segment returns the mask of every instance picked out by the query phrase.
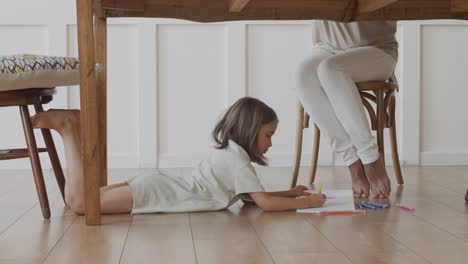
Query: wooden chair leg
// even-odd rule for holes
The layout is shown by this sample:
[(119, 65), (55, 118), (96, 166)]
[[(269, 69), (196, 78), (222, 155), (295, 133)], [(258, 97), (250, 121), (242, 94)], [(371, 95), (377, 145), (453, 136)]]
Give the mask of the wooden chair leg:
[[(64, 202), (65, 202), (65, 195), (64, 191), (65, 183), (65, 179), (61, 164), (59, 159), (53, 139), (51, 133), (49, 129), (41, 129), (41, 130), (47, 150), (52, 166), (56, 179), (58, 185)], [(39, 104), (34, 106), (35, 108), (36, 113), (42, 112), (43, 108), (41, 104)]]
[(39, 157), (35, 138), (29, 113), (28, 107), (27, 105), (19, 106), (20, 110), (23, 128), (28, 150), (34, 178), (37, 192), (42, 211), (43, 217), (47, 219), (50, 218), (50, 209), (46, 189)]
[(304, 110), (301, 104), (299, 104), (297, 121), (296, 140), (296, 149), (295, 162), (291, 187), (292, 188), (296, 186), (300, 166), (302, 150), (303, 130), (304, 114)]
[(399, 160), (397, 143), (396, 130), (395, 109), (395, 98), (393, 95), (390, 100), (390, 108), (392, 119), (390, 130), (390, 137), (392, 153), (392, 158), (395, 176), (398, 184), (404, 184), (404, 181), (402, 176), (400, 164)]
[(378, 89), (375, 93), (376, 97), (377, 113), (377, 143), (379, 150), (380, 155), (382, 155), (382, 159), (385, 167), (384, 144), (384, 133), (385, 119), (386, 111), (384, 101), (384, 92), (382, 89)]
[(320, 131), (316, 124), (314, 124), (314, 132), (313, 149), (311, 165), (310, 180), (310, 184), (314, 183), (318, 164), (318, 158), (320, 142)]

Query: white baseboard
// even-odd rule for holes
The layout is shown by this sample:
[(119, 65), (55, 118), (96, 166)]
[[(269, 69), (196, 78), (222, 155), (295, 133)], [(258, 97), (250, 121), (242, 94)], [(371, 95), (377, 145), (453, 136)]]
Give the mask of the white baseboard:
[[(385, 153), (385, 162), (386, 166), (392, 166), (393, 162), (391, 153)], [(335, 156), (334, 164), (332, 165), (337, 166), (345, 166), (344, 162), (343, 161), (340, 157)], [(400, 163), (401, 167), (402, 166), (405, 164), (404, 161), (401, 160), (401, 153), (399, 153)]]
[(453, 153), (439, 152), (421, 152), (420, 155), (420, 165), (468, 165), (468, 152)]

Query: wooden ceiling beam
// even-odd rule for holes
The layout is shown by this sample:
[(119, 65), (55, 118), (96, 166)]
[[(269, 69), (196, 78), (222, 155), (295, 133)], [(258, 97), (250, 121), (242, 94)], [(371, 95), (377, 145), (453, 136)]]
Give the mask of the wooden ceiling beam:
[(229, 11), (232, 12), (241, 12), (244, 8), (250, 1), (251, 0), (229, 0)]

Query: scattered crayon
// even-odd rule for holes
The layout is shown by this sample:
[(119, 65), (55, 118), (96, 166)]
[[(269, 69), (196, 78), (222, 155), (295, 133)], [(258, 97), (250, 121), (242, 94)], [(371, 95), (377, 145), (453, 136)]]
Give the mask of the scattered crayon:
[(405, 205), (400, 204), (396, 204), (396, 207), (409, 211), (415, 211), (416, 209), (410, 207)]
[(369, 205), (381, 208), (387, 208), (390, 206), (386, 204), (377, 203), (375, 202), (365, 201), (367, 202), (363, 202)]
[(366, 208), (374, 210), (375, 209), (377, 208), (373, 206), (365, 203), (364, 202), (360, 202), (359, 205)]

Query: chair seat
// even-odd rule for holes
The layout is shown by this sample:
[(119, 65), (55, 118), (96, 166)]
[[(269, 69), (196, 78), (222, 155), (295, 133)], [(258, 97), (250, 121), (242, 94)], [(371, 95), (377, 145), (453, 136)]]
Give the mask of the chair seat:
[(75, 85), (79, 84), (79, 64), (78, 59), (69, 57), (46, 56), (36, 55), (21, 54), (19, 55), (0, 56), (0, 91), (7, 91), (34, 88), (40, 88)]
[(370, 91), (378, 89), (381, 89), (387, 91), (394, 90), (398, 91), (398, 84), (394, 83), (395, 82), (376, 81), (372, 81), (370, 82), (366, 82), (356, 83), (357, 88), (361, 91)]
[(52, 96), (56, 93), (55, 88), (33, 88), (31, 89), (26, 89), (6, 91), (0, 91), (0, 107), (27, 105), (46, 104), (52, 100)]

